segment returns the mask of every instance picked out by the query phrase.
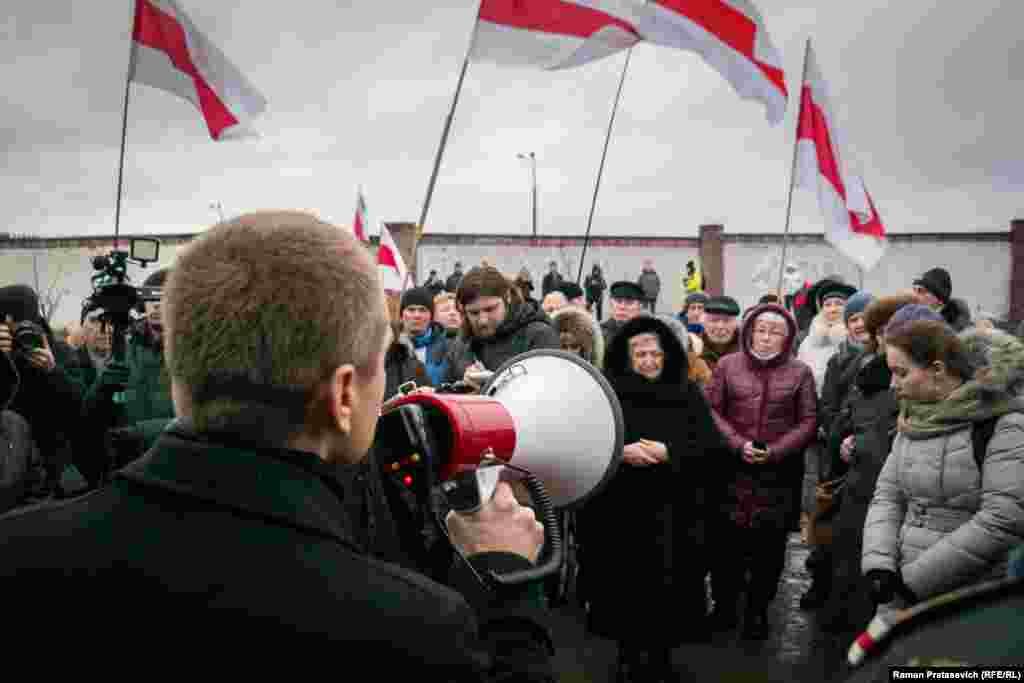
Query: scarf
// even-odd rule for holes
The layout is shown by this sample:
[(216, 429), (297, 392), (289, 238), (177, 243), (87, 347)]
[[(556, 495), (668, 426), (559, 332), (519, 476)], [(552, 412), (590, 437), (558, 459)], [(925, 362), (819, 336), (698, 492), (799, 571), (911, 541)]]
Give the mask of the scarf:
[(433, 332), (433, 327), (429, 326), (424, 334), (411, 338), (415, 349), (420, 349), (429, 346), (432, 340)]
[(977, 422), (1015, 412), (1024, 412), (1024, 399), (1006, 394), (994, 395), (979, 382), (973, 379), (962, 385), (940, 402), (925, 402), (905, 400), (900, 402), (899, 430), (912, 438), (928, 438), (960, 430)]
[(837, 346), (848, 339), (847, 330), (844, 324), (840, 321), (835, 324), (829, 324), (825, 319), (824, 314), (819, 314), (813, 319), (810, 337), (812, 346), (824, 347)]

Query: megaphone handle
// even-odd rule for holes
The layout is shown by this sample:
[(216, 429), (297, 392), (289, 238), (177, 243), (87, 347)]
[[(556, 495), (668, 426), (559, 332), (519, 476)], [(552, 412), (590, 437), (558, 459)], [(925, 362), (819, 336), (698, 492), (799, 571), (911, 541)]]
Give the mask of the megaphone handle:
[(519, 584), (544, 578), (558, 571), (563, 561), (563, 553), (561, 531), (551, 499), (539, 479), (527, 473), (522, 481), (530, 494), (545, 532), (545, 537), (549, 550), (548, 558), (540, 565), (529, 569), (505, 573), (489, 572), (490, 578), (497, 583), (504, 585)]

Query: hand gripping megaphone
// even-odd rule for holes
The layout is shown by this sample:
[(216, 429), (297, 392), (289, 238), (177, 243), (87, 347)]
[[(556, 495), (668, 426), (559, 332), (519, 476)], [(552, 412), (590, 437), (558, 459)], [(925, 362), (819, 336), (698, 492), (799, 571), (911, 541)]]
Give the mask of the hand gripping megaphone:
[(557, 571), (561, 562), (560, 532), (552, 509), (575, 508), (600, 490), (613, 476), (622, 457), (624, 429), (621, 406), (611, 386), (595, 367), (573, 354), (558, 350), (533, 350), (512, 358), (496, 371), (478, 395), (411, 393), (386, 402), (378, 429), (378, 441), (387, 444), (378, 460), (389, 471), (437, 480), (454, 510), (472, 511), (490, 497), (503, 474), (529, 473), (524, 479), (546, 532), (548, 557), (526, 575), (494, 577), (503, 582), (521, 581)]

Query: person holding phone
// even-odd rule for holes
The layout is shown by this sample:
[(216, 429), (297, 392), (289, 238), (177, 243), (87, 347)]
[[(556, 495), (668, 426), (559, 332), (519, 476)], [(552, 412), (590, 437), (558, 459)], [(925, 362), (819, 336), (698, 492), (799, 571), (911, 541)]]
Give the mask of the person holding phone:
[(734, 549), (712, 558), (713, 627), (724, 631), (737, 625), (736, 603), (748, 568), (751, 578), (745, 589), (744, 637), (761, 640), (768, 635), (767, 608), (774, 599), (785, 562), (789, 518), (796, 494), (793, 479), (798, 471), (790, 463), (801, 456), (817, 430), (817, 398), (812, 371), (806, 364), (793, 358), (792, 349), (798, 331), (795, 319), (779, 304), (762, 304), (751, 311), (741, 327), (741, 352), (722, 357), (705, 389), (715, 421), (734, 456), (720, 464), (720, 547)]

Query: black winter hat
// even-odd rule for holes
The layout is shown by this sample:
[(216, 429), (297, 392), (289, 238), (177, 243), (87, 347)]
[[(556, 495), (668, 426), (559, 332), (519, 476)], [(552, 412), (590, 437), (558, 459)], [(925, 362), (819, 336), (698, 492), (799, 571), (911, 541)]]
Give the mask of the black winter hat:
[(37, 322), (40, 318), (38, 297), (34, 289), (26, 285), (14, 285), (0, 288), (0, 322), (4, 321), (9, 314), (14, 322), (28, 321)]
[(415, 287), (407, 290), (402, 296), (400, 304), (400, 313), (409, 306), (414, 305), (421, 306), (432, 312), (433, 308), (433, 295), (430, 290), (424, 287)]
[(712, 297), (705, 305), (705, 313), (733, 316), (739, 316), (740, 312), (740, 308), (737, 302), (733, 298), (723, 295)]
[(918, 285), (925, 288), (940, 300), (944, 304), (948, 302), (952, 294), (952, 285), (950, 273), (942, 268), (934, 268), (924, 273), (921, 277), (913, 282), (914, 285)]

